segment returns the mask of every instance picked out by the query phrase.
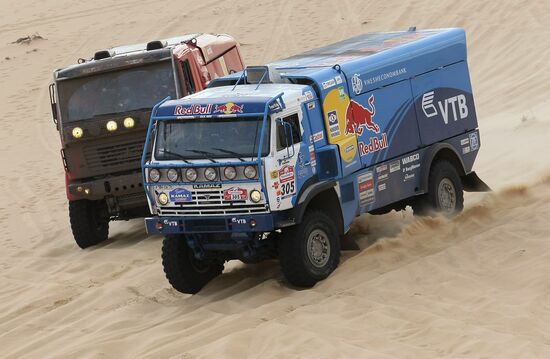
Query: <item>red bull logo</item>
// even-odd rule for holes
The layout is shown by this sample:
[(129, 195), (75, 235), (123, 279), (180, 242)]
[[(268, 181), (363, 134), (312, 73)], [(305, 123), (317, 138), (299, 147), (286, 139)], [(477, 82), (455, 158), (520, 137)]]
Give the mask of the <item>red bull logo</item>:
[(374, 102), (374, 95), (370, 95), (368, 102), (370, 106), (370, 109), (364, 107), (360, 104), (352, 100), (350, 102), (346, 111), (346, 122), (345, 133), (346, 135), (353, 134), (362, 135), (364, 126), (371, 131), (375, 133), (380, 133), (380, 128), (373, 120), (376, 113), (376, 110)]
[(212, 109), (212, 105), (211, 104), (205, 105), (193, 104), (195, 105), (185, 106), (177, 105), (174, 110), (174, 115), (180, 116), (193, 115), (205, 115), (210, 114)]
[(214, 113), (233, 114), (239, 113), (243, 113), (244, 105), (242, 104), (240, 105), (230, 102), (227, 103), (222, 105), (216, 105), (214, 112)]

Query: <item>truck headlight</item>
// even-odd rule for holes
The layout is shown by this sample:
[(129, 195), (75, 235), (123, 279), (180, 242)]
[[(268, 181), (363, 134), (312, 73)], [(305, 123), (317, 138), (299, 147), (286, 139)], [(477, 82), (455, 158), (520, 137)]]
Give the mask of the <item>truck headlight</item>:
[(185, 173), (185, 176), (188, 181), (192, 182), (196, 181), (198, 176), (197, 171), (193, 168), (188, 168)]
[(158, 201), (161, 205), (165, 205), (167, 204), (169, 199), (168, 200), (168, 195), (165, 194), (167, 193), (161, 192), (158, 196)]
[(210, 181), (214, 181), (216, 179), (217, 175), (217, 174), (214, 168), (210, 167), (209, 167), (205, 169), (204, 174), (206, 179)]
[(167, 178), (172, 182), (176, 182), (178, 178), (178, 173), (176, 169), (175, 169), (172, 168), (167, 171)]
[(246, 166), (244, 169), (244, 173), (245, 177), (249, 179), (253, 179), (256, 177), (257, 173), (257, 171), (255, 167), (253, 166)]
[(76, 127), (72, 129), (72, 136), (75, 138), (81, 138), (83, 135), (83, 129), (79, 127)]
[(131, 117), (128, 117), (123, 120), (123, 124), (125, 128), (133, 128), (135, 124), (135, 120)]
[(256, 203), (260, 202), (261, 198), (261, 193), (257, 190), (252, 190), (250, 193), (250, 200), (255, 203)]
[(149, 172), (149, 180), (153, 182), (158, 182), (160, 179), (160, 174), (159, 170), (155, 169), (150, 169)]
[(231, 180), (235, 179), (236, 177), (236, 171), (235, 167), (231, 166), (224, 168), (224, 175), (226, 179)]
[(106, 129), (110, 132), (116, 131), (118, 127), (117, 122), (113, 120), (111, 120), (106, 123)]

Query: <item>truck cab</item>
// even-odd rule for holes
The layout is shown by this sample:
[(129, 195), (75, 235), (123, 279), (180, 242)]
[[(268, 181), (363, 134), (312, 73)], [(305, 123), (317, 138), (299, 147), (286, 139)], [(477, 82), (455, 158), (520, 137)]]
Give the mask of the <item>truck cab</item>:
[(54, 71), (54, 82), (50, 86), (50, 95), (53, 118), (61, 140), (61, 155), (65, 171), (66, 193), (69, 203), (69, 214), (72, 231), (77, 244), (84, 249), (108, 238), (109, 221), (142, 217), (148, 214), (147, 203), (143, 191), (140, 170), (140, 161), (152, 107), (166, 96), (178, 98), (195, 93), (205, 88), (211, 80), (243, 69), (243, 63), (236, 40), (227, 35), (190, 34), (182, 36), (133, 45), (120, 46), (96, 52), (92, 59), (79, 59), (78, 64)]
[(488, 190), (472, 169), (480, 145), (477, 121), (466, 60), (465, 32), (461, 29), (417, 30), (399, 32), (366, 34), (260, 67), (249, 67), (243, 72), (214, 81), (207, 90), (180, 100), (164, 101), (153, 109), (147, 140), (152, 142), (152, 154), (143, 153), (142, 162), (145, 189), (153, 216), (145, 220), (148, 233), (165, 235), (162, 255), (166, 276), (175, 289), (192, 294), (223, 270), (224, 261), (232, 259), (253, 262), (278, 257), (284, 276), (294, 285), (308, 287), (327, 277), (339, 264), (340, 238), (349, 230), (352, 220), (363, 213), (379, 214), (412, 206), (416, 214), (423, 215), (435, 211), (451, 216), (463, 209), (463, 190)]

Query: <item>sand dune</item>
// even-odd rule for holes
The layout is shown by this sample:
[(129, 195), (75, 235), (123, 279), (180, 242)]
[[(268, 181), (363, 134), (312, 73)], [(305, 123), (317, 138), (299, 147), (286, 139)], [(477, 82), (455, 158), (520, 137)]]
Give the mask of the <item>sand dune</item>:
[[(116, 1), (39, 3), (35, 0), (1, 1), (0, 23), (0, 102), (3, 112), (0, 140), (1, 166), (0, 183), (4, 200), (0, 208), (0, 223), (4, 228), (0, 239), (0, 358), (54, 357), (367, 357), (371, 358), (436, 357), (550, 358), (550, 232), (547, 219), (550, 215), (550, 136), (550, 61), (550, 4), (546, 1), (459, 2), (451, 1), (321, 1), (316, 4), (288, 1)], [(68, 223), (58, 135), (50, 119), (47, 89), (53, 68), (65, 66), (104, 47), (198, 31), (228, 33), (238, 38), (248, 64), (258, 64), (364, 32), (405, 29), (414, 24), (419, 28), (461, 26), (467, 30), (473, 83), (483, 143), (475, 170), (497, 191), (491, 194), (467, 195), (465, 213), (452, 220), (440, 218), (417, 220), (408, 212), (375, 217), (365, 215), (356, 221), (350, 236), (357, 240), (362, 250), (344, 253), (341, 265), (329, 279), (308, 290), (295, 290), (286, 284), (275, 261), (250, 266), (231, 261), (225, 272), (194, 297), (172, 291), (163, 274), (160, 259), (160, 237), (147, 238), (140, 220), (112, 224), (112, 239), (99, 247), (82, 251), (73, 242)], [(18, 38), (37, 33), (47, 39), (12, 45)]]

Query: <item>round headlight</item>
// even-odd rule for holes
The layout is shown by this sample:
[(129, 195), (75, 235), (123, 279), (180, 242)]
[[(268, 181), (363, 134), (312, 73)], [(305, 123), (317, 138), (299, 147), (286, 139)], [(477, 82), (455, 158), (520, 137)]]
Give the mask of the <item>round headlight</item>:
[(253, 166), (246, 166), (244, 170), (244, 174), (246, 178), (250, 179), (254, 179), (256, 177), (257, 173), (257, 171), (255, 167)]
[(133, 128), (135, 124), (134, 118), (128, 117), (123, 120), (123, 124), (125, 128)]
[(116, 131), (118, 127), (117, 122), (113, 120), (111, 120), (106, 123), (106, 129), (110, 132)]
[(216, 178), (217, 174), (215, 169), (211, 167), (209, 167), (205, 169), (204, 174), (206, 179), (210, 181), (214, 181)]
[(196, 180), (198, 176), (197, 171), (193, 168), (188, 168), (185, 173), (185, 177), (186, 177), (188, 181), (192, 182), (196, 181)]
[(167, 178), (172, 182), (176, 182), (178, 178), (178, 173), (176, 169), (175, 169), (172, 168), (167, 171)]
[(160, 174), (159, 170), (155, 169), (150, 169), (149, 172), (149, 180), (153, 182), (158, 182), (160, 179)]
[(236, 171), (235, 167), (229, 166), (224, 169), (224, 175), (226, 179), (231, 180), (235, 179), (237, 174)]
[(255, 203), (258, 203), (261, 199), (261, 193), (257, 190), (252, 190), (250, 193), (250, 200)]
[(83, 135), (83, 129), (79, 127), (76, 127), (72, 129), (72, 136), (75, 138), (81, 138)]
[(158, 201), (161, 205), (165, 205), (167, 204), (169, 199), (168, 200), (168, 195), (165, 194), (167, 193), (161, 192), (158, 196)]

